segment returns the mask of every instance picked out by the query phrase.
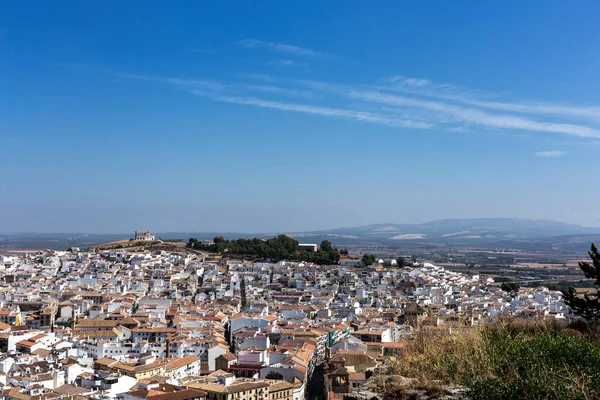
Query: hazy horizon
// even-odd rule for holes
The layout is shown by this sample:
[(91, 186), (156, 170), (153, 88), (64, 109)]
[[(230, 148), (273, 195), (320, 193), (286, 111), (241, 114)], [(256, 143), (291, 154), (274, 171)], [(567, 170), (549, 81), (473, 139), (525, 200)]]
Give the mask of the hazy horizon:
[[(209, 234), (215, 233), (224, 234), (257, 234), (262, 235), (286, 233), (297, 233), (326, 231), (340, 229), (349, 229), (381, 225), (418, 225), (442, 221), (465, 220), (520, 220), (524, 221), (529, 220), (533, 222), (546, 222), (572, 225), (587, 229), (591, 229), (598, 228), (598, 233), (600, 233), (600, 225), (594, 225), (587, 226), (560, 221), (539, 219), (502, 217), (498, 218), (481, 217), (479, 218), (468, 218), (460, 219), (448, 218), (436, 220), (431, 220), (412, 223), (400, 222), (379, 222), (360, 225), (351, 225), (327, 227), (325, 228), (296, 230), (292, 229), (284, 229), (264, 231), (221, 230), (217, 229), (205, 230), (158, 230), (145, 227), (137, 231), (144, 231), (148, 230), (156, 234), (169, 234), (186, 233)], [(115, 235), (125, 235), (132, 234), (136, 229), (123, 231), (102, 231), (102, 232), (86, 230), (76, 231), (0, 231), (0, 234), (58, 234), (62, 235), (66, 234)]]
[(414, 223), (444, 219), (487, 217), (542, 219), (600, 227), (599, 189), (593, 173), (600, 170), (600, 85), (597, 74), (600, 57), (593, 38), (600, 34), (600, 2), (586, 0), (574, 5), (553, 0), (542, 3), (519, 3), (467, 1), (456, 3), (349, 2), (249, 3), (146, 2), (56, 3), (7, 1), (0, 4), (0, 172), (0, 232), (123, 232), (146, 229), (158, 232), (227, 232), (246, 233), (320, 230), (391, 222)]

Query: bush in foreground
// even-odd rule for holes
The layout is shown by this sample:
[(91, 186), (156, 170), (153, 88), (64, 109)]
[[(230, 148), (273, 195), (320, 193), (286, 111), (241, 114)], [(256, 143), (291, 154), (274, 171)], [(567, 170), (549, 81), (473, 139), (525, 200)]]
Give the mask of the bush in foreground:
[(419, 333), (414, 341), (409, 344), (401, 356), (393, 360), (390, 373), (416, 378), (431, 385), (458, 384), (468, 389), (468, 397), (475, 399), (600, 399), (600, 345), (573, 330), (561, 328), (555, 324), (527, 322), (502, 322), (490, 327), (476, 328), (460, 335), (447, 335)]

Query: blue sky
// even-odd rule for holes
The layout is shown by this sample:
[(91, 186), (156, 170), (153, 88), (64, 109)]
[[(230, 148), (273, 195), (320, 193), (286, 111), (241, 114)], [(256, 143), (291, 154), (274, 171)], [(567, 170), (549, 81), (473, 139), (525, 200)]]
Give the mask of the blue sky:
[(599, 1), (591, 1), (336, 2), (106, 1), (41, 2), (4, 1), (0, 6), (0, 231), (79, 232), (126, 232), (136, 230), (262, 232), (308, 230), (387, 222), (421, 222), (445, 218), (512, 217), (549, 219), (593, 226), (599, 225), (600, 103)]

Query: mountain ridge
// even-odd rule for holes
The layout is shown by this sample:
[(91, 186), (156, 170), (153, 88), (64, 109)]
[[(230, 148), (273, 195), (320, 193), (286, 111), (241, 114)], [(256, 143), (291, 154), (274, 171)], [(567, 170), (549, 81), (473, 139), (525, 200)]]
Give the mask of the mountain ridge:
[(470, 219), (449, 219), (437, 220), (416, 224), (382, 223), (307, 232), (297, 232), (297, 234), (309, 233), (320, 234), (333, 234), (383, 236), (393, 233), (397, 233), (409, 235), (421, 235), (447, 237), (454, 235), (458, 236), (473, 235), (489, 235), (509, 237), (547, 237), (576, 234), (600, 233), (600, 227), (588, 227), (562, 222), (547, 220), (512, 218), (474, 218)]
[[(318, 243), (326, 239), (337, 245), (388, 245), (392, 246), (414, 244), (426, 244), (469, 245), (489, 247), (510, 247), (524, 243), (547, 243), (550, 247), (554, 243), (569, 243), (573, 240), (587, 242), (591, 234), (600, 237), (600, 227), (588, 227), (556, 221), (513, 218), (475, 218), (471, 219), (452, 219), (436, 220), (418, 224), (407, 224), (385, 223), (311, 231), (286, 231), (266, 233), (206, 232), (154, 232), (157, 238), (186, 240), (191, 237), (200, 239), (211, 239), (218, 235), (231, 239), (257, 237), (265, 239), (280, 234), (285, 234), (305, 243)], [(42, 233), (0, 233), (0, 248), (41, 248), (64, 249), (73, 246), (85, 248), (96, 244), (129, 238), (132, 234)]]

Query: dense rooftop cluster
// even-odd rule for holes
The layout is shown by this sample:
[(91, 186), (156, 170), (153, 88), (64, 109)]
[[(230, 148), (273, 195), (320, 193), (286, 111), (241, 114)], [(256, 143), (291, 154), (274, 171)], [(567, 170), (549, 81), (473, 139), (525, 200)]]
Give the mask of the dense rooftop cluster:
[(360, 388), (389, 355), (401, 351), (417, 329), (457, 333), (508, 315), (538, 319), (564, 319), (570, 314), (559, 293), (541, 287), (508, 294), (491, 280), (452, 272), (428, 263), (399, 268), (381, 262), (365, 268), (359, 261), (345, 260), (334, 266), (323, 266), (307, 262), (248, 262), (220, 259), (208, 262), (201, 253), (111, 250), (88, 252), (75, 249), (0, 257), (0, 384), (4, 399), (32, 400), (72, 398), (163, 399), (183, 400), (276, 399), (300, 400), (322, 394), (337, 398)]

